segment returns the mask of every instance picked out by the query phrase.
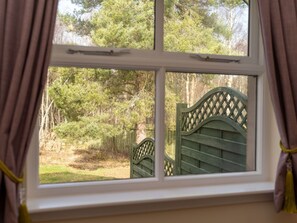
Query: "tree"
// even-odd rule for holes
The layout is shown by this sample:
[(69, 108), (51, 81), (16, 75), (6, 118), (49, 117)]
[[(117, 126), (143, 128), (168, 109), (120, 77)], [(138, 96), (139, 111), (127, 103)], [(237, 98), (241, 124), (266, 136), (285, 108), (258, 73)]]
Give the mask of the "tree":
[[(154, 118), (154, 74), (146, 71), (138, 71), (91, 69), (57, 68), (57, 78), (50, 87), (50, 95), (56, 106), (64, 114), (65, 122), (60, 124), (56, 129), (57, 133), (64, 137), (68, 135), (74, 138), (80, 133), (82, 137), (91, 138), (102, 136), (113, 137), (131, 129), (136, 129), (137, 137), (137, 143), (146, 136), (145, 129), (152, 128), (150, 124)], [(88, 39), (92, 45), (142, 49), (153, 49), (154, 41), (154, 0), (72, 0), (72, 3), (77, 5), (77, 9), (74, 13), (60, 14), (58, 20), (67, 31)], [(227, 38), (226, 25), (220, 22), (217, 15), (212, 13), (214, 7), (220, 7), (219, 3), (224, 1), (165, 0), (165, 49), (169, 51), (211, 53), (223, 54), (228, 51), (221, 40)], [(175, 109), (177, 98), (176, 91), (200, 81), (207, 80), (211, 76), (181, 75), (175, 81), (173, 76), (167, 80), (166, 106), (169, 126), (174, 125)], [(188, 91), (185, 96), (189, 102), (195, 97)], [(233, 4), (231, 0), (229, 4)]]

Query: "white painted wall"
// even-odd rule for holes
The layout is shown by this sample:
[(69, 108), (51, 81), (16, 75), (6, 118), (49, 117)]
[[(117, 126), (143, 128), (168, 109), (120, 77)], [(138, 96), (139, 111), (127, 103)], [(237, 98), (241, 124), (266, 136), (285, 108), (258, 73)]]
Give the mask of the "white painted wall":
[[(272, 202), (262, 202), (260, 203), (252, 203), (236, 205), (212, 206), (214, 207), (188, 209), (168, 211), (123, 215), (103, 217), (78, 219), (46, 222), (47, 223), (137, 223), (201, 223), (297, 223), (297, 215), (288, 214), (283, 212), (280, 213), (276, 213)], [(41, 223), (39, 222), (32, 222), (35, 223)]]

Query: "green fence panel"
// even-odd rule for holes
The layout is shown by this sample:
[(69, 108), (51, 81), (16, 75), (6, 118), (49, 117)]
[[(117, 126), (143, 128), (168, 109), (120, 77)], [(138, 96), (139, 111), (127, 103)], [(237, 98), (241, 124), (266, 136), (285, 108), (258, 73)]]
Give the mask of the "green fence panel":
[[(247, 97), (241, 93), (231, 88), (224, 87), (220, 87), (212, 90), (206, 94), (195, 104), (187, 109), (187, 104), (177, 104), (176, 123), (176, 137), (175, 160), (172, 159), (165, 153), (164, 168), (164, 172), (165, 176), (194, 174), (218, 173), (246, 171), (246, 151), (247, 117)], [(130, 157), (131, 173), (131, 178), (140, 177), (150, 177), (154, 176), (155, 154), (155, 146), (154, 139), (150, 138), (146, 138), (141, 143), (133, 146)]]

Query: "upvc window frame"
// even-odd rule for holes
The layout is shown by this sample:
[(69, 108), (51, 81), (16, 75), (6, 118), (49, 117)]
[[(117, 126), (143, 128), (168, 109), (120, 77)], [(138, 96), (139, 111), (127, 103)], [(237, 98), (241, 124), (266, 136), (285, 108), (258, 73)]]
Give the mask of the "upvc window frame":
[[(265, 115), (272, 111), (264, 105), (268, 99), (266, 82), (264, 80), (264, 73), (263, 62), (259, 60), (264, 57), (261, 51), (257, 5), (255, 1), (251, 1), (250, 14), (250, 27), (249, 56), (201, 55), (215, 58), (234, 59), (240, 59), (240, 63), (219, 63), (199, 61), (192, 57), (193, 54), (168, 52), (163, 52), (163, 31), (164, 21), (163, 16), (164, 6), (163, 1), (156, 0), (155, 25), (155, 50), (143, 50), (129, 49), (129, 53), (122, 56), (96, 56), (66, 53), (69, 48), (77, 50), (100, 50), (117, 52), (124, 49), (119, 49), (79, 46), (54, 45), (52, 54), (50, 66), (70, 66), (92, 68), (133, 69), (156, 71), (156, 98), (155, 103), (156, 109), (155, 132), (156, 148), (155, 177), (149, 178), (91, 182), (86, 182), (40, 185), (38, 177), (39, 154), (38, 131), (37, 126), (33, 136), (27, 162), (27, 195), (29, 210), (34, 213), (81, 207), (107, 206), (170, 200), (183, 199), (219, 197), (223, 195), (246, 194), (265, 192), (271, 192), (272, 186), (269, 168), (271, 162), (263, 157), (268, 153), (268, 143), (264, 134), (264, 130), (268, 123)], [(163, 169), (165, 134), (164, 112), (165, 104), (165, 72), (184, 72), (207, 73), (229, 74), (257, 76), (256, 146), (256, 170), (248, 172), (201, 175), (196, 175), (164, 177)], [(59, 197), (64, 199), (68, 198), (73, 203), (58, 204)], [(127, 198), (128, 194), (138, 196), (135, 200)], [(235, 185), (247, 185), (237, 190)], [(230, 187), (226, 192), (217, 190), (227, 188)], [(83, 197), (89, 201), (79, 200)], [(50, 202), (49, 206), (42, 202)], [(97, 201), (91, 201), (93, 196)], [(262, 185), (258, 189), (256, 185)]]

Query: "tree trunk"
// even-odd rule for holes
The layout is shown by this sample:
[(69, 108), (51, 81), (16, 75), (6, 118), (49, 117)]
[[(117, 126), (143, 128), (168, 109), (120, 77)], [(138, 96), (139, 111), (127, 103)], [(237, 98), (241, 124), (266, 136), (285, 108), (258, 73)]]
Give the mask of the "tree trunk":
[(146, 138), (146, 124), (144, 123), (140, 123), (135, 125), (136, 129), (136, 142), (137, 144), (141, 142), (142, 140)]
[(186, 103), (189, 104), (190, 102), (190, 92), (189, 88), (190, 82), (190, 74), (187, 74), (186, 77)]

